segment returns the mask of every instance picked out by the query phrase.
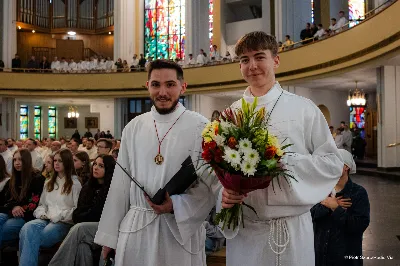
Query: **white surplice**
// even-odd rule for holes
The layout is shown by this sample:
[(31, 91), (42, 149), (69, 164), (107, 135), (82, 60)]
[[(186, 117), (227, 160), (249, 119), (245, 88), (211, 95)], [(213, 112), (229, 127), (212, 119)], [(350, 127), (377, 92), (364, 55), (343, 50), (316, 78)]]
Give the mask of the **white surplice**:
[[(198, 171), (199, 178), (197, 183), (183, 194), (170, 196), (173, 202), (174, 214), (156, 215), (145, 200), (143, 193), (118, 166), (116, 166), (112, 182), (104, 208), (95, 239), (96, 243), (116, 249), (116, 266), (128, 265), (165, 266), (173, 266), (182, 265), (189, 266), (206, 265), (205, 250), (205, 231), (202, 224), (215, 203), (216, 199), (216, 194), (220, 189), (219, 183), (213, 176), (209, 176), (208, 172)], [(143, 185), (149, 195), (153, 196), (159, 189), (164, 187), (172, 177), (180, 168), (183, 161), (190, 155), (195, 165), (202, 164), (198, 160), (200, 156), (202, 139), (200, 134), (208, 120), (199, 114), (187, 110), (179, 103), (177, 108), (173, 113), (166, 115), (159, 115), (153, 106), (152, 111), (139, 116), (132, 120), (125, 128), (122, 134), (121, 146), (118, 158), (118, 162)], [(158, 151), (158, 142), (154, 123), (155, 119), (160, 141), (172, 125), (185, 110), (185, 112), (171, 129), (162, 142), (161, 153), (165, 161), (160, 165), (155, 164), (154, 159)]]
[[(325, 198), (332, 190), (341, 175), (343, 167), (343, 162), (332, 138), (326, 121), (323, 115), (311, 100), (295, 95), (283, 90), (277, 82), (266, 95), (258, 98), (258, 108), (265, 107), (270, 113), (276, 102), (276, 106), (271, 114), (269, 131), (278, 137), (281, 142), (286, 138), (288, 139), (282, 144), (294, 144), (285, 150), (293, 153), (283, 157), (282, 161), (299, 182), (292, 181), (290, 186), (280, 177), (280, 189), (275, 179), (274, 184), (275, 193), (272, 184), (266, 189), (253, 191), (245, 198), (244, 202), (254, 207), (258, 215), (244, 206), (244, 229), (241, 224), (236, 231), (225, 229), (223, 233), (227, 238), (227, 266), (265, 266), (270, 265), (295, 266), (313, 266), (315, 262), (314, 253), (314, 239), (310, 208)], [(244, 99), (248, 102), (253, 102), (254, 98), (248, 88), (244, 94)], [(274, 252), (281, 252), (284, 248), (278, 248), (274, 243), (274, 239), (277, 244), (283, 245), (289, 240), (283, 253), (278, 255)], [(241, 100), (233, 103), (232, 108), (241, 108)], [(221, 210), (221, 193), (220, 198), (217, 202), (217, 211)], [(277, 233), (281, 233), (281, 240), (277, 239)]]

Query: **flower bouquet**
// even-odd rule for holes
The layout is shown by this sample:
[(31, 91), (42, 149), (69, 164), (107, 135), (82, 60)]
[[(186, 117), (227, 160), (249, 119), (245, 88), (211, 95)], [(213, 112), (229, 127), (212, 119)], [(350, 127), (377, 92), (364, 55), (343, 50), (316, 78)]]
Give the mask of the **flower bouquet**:
[[(290, 184), (290, 179), (296, 180), (283, 166), (280, 162), (281, 157), (285, 154), (285, 149), (292, 144), (281, 146), (277, 137), (269, 133), (268, 128), (268, 118), (264, 107), (256, 111), (257, 101), (256, 97), (252, 105), (242, 99), (242, 109), (232, 110), (230, 107), (221, 113), (219, 119), (207, 124), (202, 133), (203, 140), (202, 145), (202, 158), (205, 164), (214, 171), (223, 186), (240, 194), (245, 194), (258, 189), (266, 189), (274, 178), (281, 176)], [(256, 213), (255, 209), (243, 202), (242, 204), (237, 204), (233, 207), (228, 209), (223, 209), (217, 215), (215, 221), (218, 224), (223, 221), (222, 230), (226, 226), (236, 228), (239, 224), (239, 218), (243, 219), (243, 206), (248, 207)], [(277, 180), (279, 186), (280, 186), (278, 177)]]

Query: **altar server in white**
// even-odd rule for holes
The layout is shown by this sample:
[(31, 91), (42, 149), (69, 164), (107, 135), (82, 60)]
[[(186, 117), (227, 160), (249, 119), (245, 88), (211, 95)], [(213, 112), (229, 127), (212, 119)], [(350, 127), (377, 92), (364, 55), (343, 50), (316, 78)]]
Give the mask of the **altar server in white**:
[[(278, 45), (274, 37), (263, 32), (252, 32), (241, 38), (236, 45), (235, 52), (240, 57), (240, 69), (243, 77), (249, 85), (245, 91), (243, 98), (248, 102), (253, 102), (255, 97), (258, 97), (258, 108), (265, 107), (270, 115), (270, 132), (278, 136), (281, 142), (286, 139), (283, 144), (294, 144), (286, 150), (293, 153), (283, 156), (282, 161), (298, 182), (291, 180), (291, 186), (280, 176), (280, 188), (276, 180), (267, 189), (253, 191), (244, 196), (223, 188), (217, 203), (217, 212), (222, 208), (230, 208), (235, 203), (243, 202), (255, 208), (257, 215), (250, 209), (243, 207), (245, 229), (241, 225), (234, 231), (225, 228), (224, 233), (227, 239), (227, 266), (253, 266), (280, 265), (313, 266), (315, 262), (313, 238), (313, 230), (310, 209), (314, 204), (319, 202), (329, 194), (341, 175), (343, 162), (332, 138), (327, 124), (322, 114), (312, 101), (285, 91), (275, 80), (275, 70), (279, 67)], [(233, 104), (233, 109), (241, 106), (239, 101)]]
[[(155, 205), (148, 200), (141, 191), (120, 168), (116, 166), (113, 179), (95, 239), (96, 243), (103, 246), (103, 255), (109, 254), (110, 249), (116, 249), (116, 266), (129, 265), (164, 266), (174, 266), (178, 265), (195, 266), (206, 265), (205, 250), (205, 228), (201, 225), (216, 202), (216, 192), (220, 190), (219, 182), (207, 172), (198, 171), (198, 180), (185, 194), (168, 196), (162, 205)], [(201, 133), (208, 120), (199, 114), (188, 110), (179, 102), (179, 98), (186, 90), (186, 84), (183, 79), (183, 72), (180, 66), (173, 62), (157, 60), (149, 63), (147, 87), (154, 105), (150, 111), (135, 118), (123, 130), (118, 162), (134, 177), (142, 184), (149, 195), (153, 196), (159, 189), (164, 187), (172, 177), (181, 168), (181, 164), (190, 154), (196, 168), (202, 163), (199, 161), (202, 141)]]

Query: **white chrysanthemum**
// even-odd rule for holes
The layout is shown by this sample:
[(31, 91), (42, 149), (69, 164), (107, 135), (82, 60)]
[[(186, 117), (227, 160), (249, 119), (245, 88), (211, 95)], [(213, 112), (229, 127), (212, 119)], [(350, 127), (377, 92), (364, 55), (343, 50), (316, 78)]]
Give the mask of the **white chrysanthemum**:
[(226, 139), (225, 138), (223, 135), (215, 135), (215, 137), (213, 137), (214, 140), (218, 146), (223, 146)]
[(226, 146), (225, 149), (225, 154), (222, 158), (232, 166), (235, 167), (241, 164), (241, 158), (239, 152), (230, 148)]
[(234, 127), (234, 125), (232, 123), (228, 122), (222, 120), (220, 123), (221, 129), (222, 127), (222, 131), (223, 133), (221, 134), (228, 134), (230, 128)]
[(250, 148), (245, 150), (244, 149), (244, 154), (243, 159), (248, 162), (255, 166), (260, 161), (260, 157), (258, 152), (255, 150)]
[(244, 153), (247, 149), (251, 149), (252, 148), (252, 144), (251, 141), (246, 138), (239, 140), (239, 151), (240, 153)]
[(241, 171), (246, 175), (250, 176), (255, 174), (256, 170), (255, 166), (249, 162), (245, 161), (241, 164)]

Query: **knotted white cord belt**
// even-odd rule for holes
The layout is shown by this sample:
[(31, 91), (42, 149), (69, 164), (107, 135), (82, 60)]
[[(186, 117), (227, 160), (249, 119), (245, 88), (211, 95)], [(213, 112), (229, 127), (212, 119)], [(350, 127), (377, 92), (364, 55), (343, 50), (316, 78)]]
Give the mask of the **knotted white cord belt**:
[(245, 215), (246, 220), (255, 223), (268, 224), (270, 225), (270, 229), (268, 238), (268, 242), (271, 249), (276, 256), (275, 263), (276, 266), (281, 266), (281, 254), (283, 254), (286, 249), (288, 245), (290, 240), (290, 236), (288, 228), (286, 219), (292, 217), (285, 217), (268, 220), (260, 221), (262, 220), (254, 220), (250, 219)]

